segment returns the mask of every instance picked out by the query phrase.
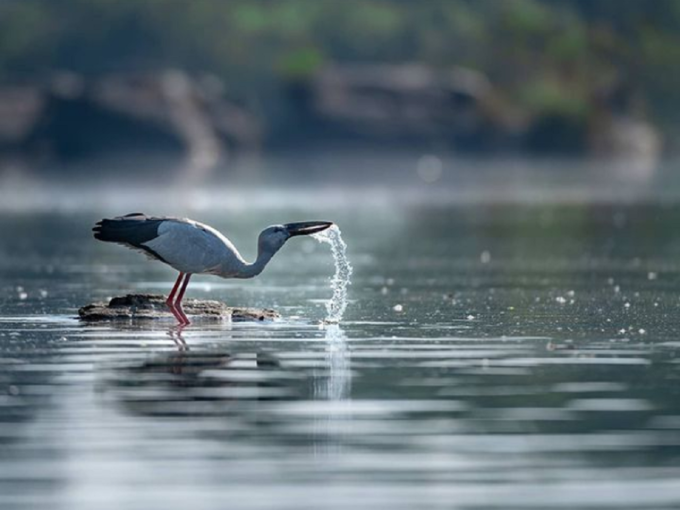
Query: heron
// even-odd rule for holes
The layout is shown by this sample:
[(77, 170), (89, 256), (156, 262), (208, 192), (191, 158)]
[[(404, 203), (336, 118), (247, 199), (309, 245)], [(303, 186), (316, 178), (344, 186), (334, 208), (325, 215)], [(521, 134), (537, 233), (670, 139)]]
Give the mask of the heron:
[(123, 216), (99, 220), (93, 229), (95, 239), (106, 242), (117, 243), (141, 252), (151, 259), (165, 263), (179, 272), (177, 279), (166, 300), (168, 308), (181, 326), (187, 326), (190, 322), (181, 304), (192, 274), (207, 274), (225, 278), (252, 278), (260, 274), (272, 258), (290, 238), (320, 232), (332, 226), (332, 221), (309, 221), (269, 226), (259, 234), (257, 259), (251, 263), (247, 263), (230, 240), (213, 227), (187, 218), (155, 217), (140, 213), (133, 213)]

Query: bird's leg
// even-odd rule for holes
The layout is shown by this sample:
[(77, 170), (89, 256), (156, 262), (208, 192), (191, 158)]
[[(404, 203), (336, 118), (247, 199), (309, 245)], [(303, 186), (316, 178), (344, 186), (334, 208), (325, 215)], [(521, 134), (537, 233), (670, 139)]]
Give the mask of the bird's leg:
[(175, 304), (175, 296), (185, 275), (185, 274), (180, 272), (178, 277), (171, 291), (166, 300), (166, 304), (175, 318), (181, 323), (183, 323), (184, 319), (181, 314), (177, 311)]
[(186, 274), (183, 282), (176, 299), (175, 304), (176, 308), (178, 312), (182, 318), (182, 322), (186, 325), (190, 324), (190, 321), (183, 310), (181, 303), (187, 288), (191, 275), (192, 274)]
[(182, 280), (184, 276), (184, 273), (180, 272), (176, 281), (173, 287), (166, 300), (166, 303), (169, 307), (172, 302), (174, 302), (175, 294), (176, 294)]

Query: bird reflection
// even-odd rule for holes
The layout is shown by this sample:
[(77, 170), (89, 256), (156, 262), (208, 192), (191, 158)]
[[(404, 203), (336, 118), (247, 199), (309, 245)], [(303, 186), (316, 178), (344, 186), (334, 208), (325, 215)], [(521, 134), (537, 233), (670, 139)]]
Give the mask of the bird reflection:
[(170, 338), (175, 344), (180, 352), (189, 350), (188, 344), (186, 342), (182, 334), (183, 329), (187, 326), (181, 324), (176, 326), (172, 327), (168, 330), (167, 334)]
[[(139, 365), (126, 367), (122, 370), (133, 387), (168, 386), (188, 388), (210, 384), (207, 380), (202, 380), (207, 370), (228, 370), (234, 358), (230, 353), (219, 351), (211, 351), (195, 352), (180, 348), (175, 352), (158, 356), (146, 361)], [(171, 377), (162, 377), (166, 375)]]
[(105, 388), (131, 413), (148, 416), (189, 416), (231, 414), (249, 403), (284, 400), (298, 397), (304, 393), (303, 387), (304, 377), (282, 365), (275, 353), (264, 351), (246, 351), (214, 349), (187, 350), (181, 331), (173, 330), (168, 333), (178, 345), (178, 349), (170, 353), (164, 353), (135, 364), (117, 367), (104, 375)]
[[(321, 455), (327, 456), (340, 450), (347, 430), (351, 425), (351, 358), (346, 335), (337, 324), (324, 325), (322, 342), (316, 345), (323, 348), (324, 371), (311, 373), (300, 367), (299, 360), (292, 360), (287, 346), (284, 356), (253, 342), (208, 343), (197, 341), (195, 332), (185, 340), (181, 327), (164, 332), (178, 347), (170, 351), (150, 353), (136, 359), (128, 357), (100, 372), (101, 389), (130, 415), (160, 418), (186, 418), (223, 417), (228, 419), (224, 427), (213, 431), (216, 436), (230, 435), (242, 427), (257, 427), (261, 434), (276, 433), (286, 412), (294, 412), (286, 419), (305, 419), (297, 414), (302, 410), (309, 413), (314, 431), (312, 439), (314, 451)], [(192, 343), (190, 351), (186, 343)]]

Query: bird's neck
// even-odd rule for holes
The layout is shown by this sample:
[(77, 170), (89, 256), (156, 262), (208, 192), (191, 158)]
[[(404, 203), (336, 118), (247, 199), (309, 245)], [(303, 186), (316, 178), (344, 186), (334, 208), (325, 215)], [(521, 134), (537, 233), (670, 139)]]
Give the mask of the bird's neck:
[(257, 259), (252, 263), (246, 263), (243, 268), (239, 277), (242, 278), (251, 278), (260, 274), (264, 269), (275, 253), (270, 251), (263, 250), (259, 249)]

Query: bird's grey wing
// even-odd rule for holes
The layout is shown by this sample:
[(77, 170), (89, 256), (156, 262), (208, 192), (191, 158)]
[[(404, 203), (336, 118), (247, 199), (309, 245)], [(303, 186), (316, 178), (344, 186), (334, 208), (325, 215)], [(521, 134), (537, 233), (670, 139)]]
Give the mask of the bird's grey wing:
[(226, 255), (226, 248), (222, 236), (216, 235), (212, 229), (207, 229), (202, 225), (191, 220), (171, 219), (166, 219), (159, 226), (157, 236), (143, 243), (143, 246), (160, 255), (164, 261), (179, 271), (192, 274), (213, 273), (221, 264)]

